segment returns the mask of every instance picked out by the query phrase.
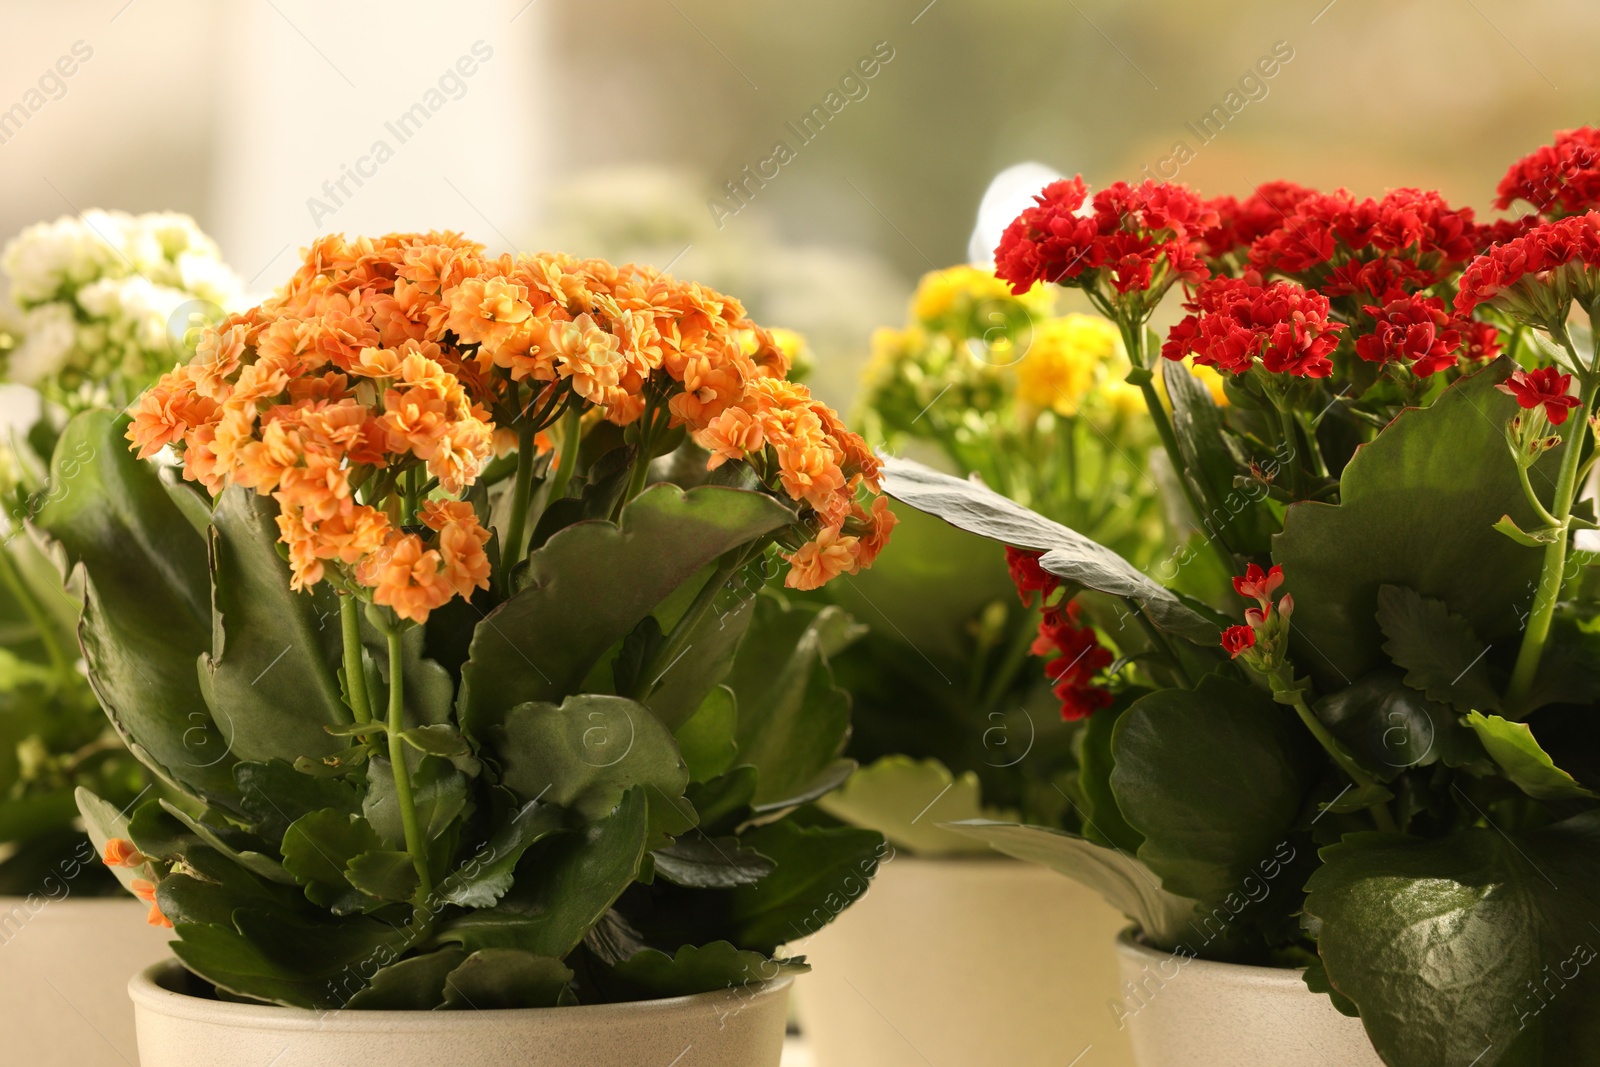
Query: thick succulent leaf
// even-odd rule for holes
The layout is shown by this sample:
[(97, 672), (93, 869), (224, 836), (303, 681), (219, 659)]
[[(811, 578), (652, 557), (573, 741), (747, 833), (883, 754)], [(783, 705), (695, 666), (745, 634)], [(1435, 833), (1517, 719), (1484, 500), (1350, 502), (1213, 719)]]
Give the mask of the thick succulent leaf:
[(917, 760), (905, 755), (891, 755), (859, 768), (841, 788), (818, 799), (817, 805), (827, 813), (851, 825), (878, 831), (895, 847), (922, 856), (959, 855), (985, 851), (983, 845), (940, 824), (980, 819), (1015, 820), (1016, 813), (984, 808), (978, 778), (971, 770), (956, 777), (945, 765), (935, 759)]
[[(129, 821), (126, 813), (80, 785), (73, 793), (88, 837), (94, 848), (96, 856), (104, 856), (107, 842), (113, 838), (129, 839)], [(111, 867), (107, 868), (130, 893), (134, 879), (151, 880), (151, 872), (146, 868)]]
[(615, 965), (611, 974), (635, 989), (651, 997), (681, 996), (756, 985), (782, 976), (807, 973), (811, 968), (801, 961), (786, 959), (774, 960), (760, 953), (740, 949), (726, 941), (716, 941), (702, 946), (683, 945), (672, 955), (648, 948)]
[(473, 952), (444, 979), (444, 1008), (479, 1010), (553, 1007), (561, 1003), (573, 978), (573, 972), (558, 959), (511, 948), (488, 948)]
[[(413, 801), (424, 840), (433, 842), (446, 832), (467, 806), (467, 779), (448, 759), (422, 755), (410, 769)], [(392, 764), (386, 759), (375, 757), (368, 762), (368, 788), (363, 805), (363, 813), (373, 829), (391, 846), (404, 849), (404, 827), (394, 783)]]
[(608, 816), (631, 787), (643, 787), (648, 795), (653, 835), (678, 833), (694, 824), (693, 812), (682, 796), (690, 776), (671, 734), (645, 707), (624, 698), (599, 694), (584, 694), (568, 698), (560, 706), (532, 703), (513, 709), (493, 734), (502, 769), (502, 782), (524, 801), (536, 800), (568, 810), (580, 824)]
[(1356, 1003), (1367, 1031), (1386, 1062), (1414, 1067), (1441, 1067), (1588, 1063), (1600, 1042), (1600, 967), (1595, 966), (1600, 904), (1589, 890), (1600, 877), (1600, 812), (1592, 811), (1547, 828), (1508, 834), (1492, 828), (1473, 828), (1430, 842), (1374, 833), (1352, 834), (1322, 852), (1323, 866), (1310, 878), (1306, 910), (1320, 922), (1319, 951), (1333, 988)]
[(280, 759), (262, 763), (241, 762), (234, 767), (239, 809), (256, 832), (276, 843), (290, 824), (308, 813), (330, 808), (351, 816), (361, 810), (363, 790), (348, 780), (302, 773)]
[(282, 840), (283, 867), (303, 886), (308, 899), (339, 914), (361, 911), (372, 903), (352, 885), (346, 873), (347, 866), (357, 856), (380, 849), (383, 843), (366, 821), (333, 809), (306, 814), (289, 827)]
[(353, 887), (373, 899), (388, 902), (409, 900), (419, 886), (419, 877), (409, 854), (402, 851), (380, 849), (362, 853), (351, 858), (345, 867), (344, 876)]
[(1539, 800), (1558, 800), (1596, 797), (1595, 793), (1578, 783), (1571, 774), (1557, 766), (1535, 738), (1528, 724), (1509, 721), (1497, 715), (1486, 716), (1473, 711), (1466, 718), (1466, 723), (1478, 736), (1489, 756), (1506, 776), (1524, 792)]
[(719, 684), (705, 696), (697, 710), (673, 732), (681, 753), (690, 773), (691, 782), (706, 782), (726, 772), (737, 757), (737, 700), (731, 688)]
[(128, 423), (109, 412), (91, 411), (76, 416), (63, 432), (52, 467), (53, 492), (34, 523), (64, 548), (69, 566), (83, 566), (84, 613), (78, 632), (95, 692), (117, 730), (139, 758), (164, 777), (218, 804), (232, 793), (230, 738), (219, 731), (200, 690), (195, 663), (211, 646), (210, 587), (205, 543), (168, 495), (154, 465), (136, 460), (122, 434)]
[(878, 832), (851, 828), (801, 827), (787, 820), (755, 828), (742, 835), (742, 843), (777, 863), (776, 871), (756, 883), (732, 890), (729, 915), (738, 928), (737, 942), (770, 953), (783, 943), (803, 941), (830, 922), (865, 891), (888, 847)]
[(346, 1005), (352, 1009), (378, 1010), (428, 1011), (441, 1006), (445, 999), (444, 983), (447, 975), (467, 959), (467, 952), (453, 946), (407, 958), (380, 968), (372, 977), (367, 986), (354, 994)]
[(725, 888), (756, 883), (776, 869), (773, 861), (741, 843), (740, 838), (732, 836), (714, 838), (695, 832), (651, 853), (657, 875), (677, 885), (698, 888)]
[(476, 910), (443, 926), (437, 936), (443, 941), (459, 943), (471, 951), (487, 948), (515, 948), (538, 955), (564, 958), (600, 920), (636, 876), (645, 853), (648, 819), (643, 789), (635, 788), (626, 791), (614, 813), (575, 832), (558, 833), (539, 842), (525, 857), (525, 873), (495, 908)]
[(1211, 511), (1198, 519), (1209, 534), (1220, 537), (1227, 546), (1251, 556), (1266, 553), (1277, 525), (1266, 502), (1266, 494), (1252, 495), (1235, 486), (1235, 477), (1243, 473), (1227, 444), (1225, 421), (1208, 388), (1180, 361), (1162, 360), (1162, 375), (1172, 407), (1172, 425), (1186, 471), (1198, 496)]
[(463, 673), (459, 702), (462, 727), (470, 736), (483, 737), (514, 707), (527, 702), (556, 702), (574, 693), (595, 663), (680, 585), (717, 558), (793, 521), (793, 513), (765, 494), (708, 485), (686, 492), (662, 483), (648, 489), (626, 505), (620, 526), (602, 520), (584, 521), (562, 529), (529, 557), (521, 589), (478, 624)]
[(1155, 626), (1208, 648), (1218, 645), (1220, 626), (1167, 589), (1152, 580), (1126, 559), (1079, 533), (1038, 514), (978, 483), (944, 474), (910, 460), (889, 457), (884, 460), (884, 489), (889, 495), (920, 510), (939, 516), (958, 528), (1006, 544), (1045, 552), (1040, 563), (1045, 569), (1076, 584), (1135, 602)]
[(788, 603), (777, 595), (758, 595), (754, 616), (727, 681), (737, 699), (737, 742), (740, 762), (756, 767), (759, 773), (757, 805), (790, 797), (814, 780), (841, 755), (849, 733), (850, 697), (834, 683), (827, 656), (858, 636), (862, 629), (838, 607)]
[(756, 769), (747, 765), (739, 765), (705, 783), (691, 782), (685, 791), (685, 796), (693, 805), (699, 817), (698, 826), (704, 833), (715, 834), (731, 831), (749, 816), (758, 778)]
[(212, 648), (202, 665), (202, 686), (218, 723), (231, 740), (234, 757), (243, 760), (318, 758), (342, 747), (322, 727), (351, 720), (337, 679), (342, 653), (338, 597), (324, 582), (303, 593), (291, 590), (289, 565), (277, 552), (276, 504), (239, 487), (229, 487), (215, 502), (210, 543), (212, 586)]
[[(1501, 515), (1510, 514), (1525, 526), (1533, 524), (1502, 429), (1517, 409), (1515, 401), (1494, 389), (1515, 366), (1504, 359), (1448, 387), (1428, 408), (1404, 410), (1373, 442), (1361, 446), (1342, 473), (1339, 505), (1303, 501), (1289, 507), (1272, 551), (1295, 597), (1294, 634), (1297, 662), (1325, 690), (1354, 681), (1383, 662), (1383, 632), (1372, 625), (1383, 585), (1407, 586), (1423, 597), (1443, 602), (1485, 643), (1510, 647), (1518, 638), (1522, 615), (1539, 575), (1541, 551), (1519, 545), (1492, 528)], [(1539, 485), (1549, 456), (1532, 473)]]
[(523, 805), (500, 826), (482, 848), (440, 882), (434, 891), (440, 899), (466, 907), (491, 908), (512, 886), (515, 869), (524, 852), (537, 841), (563, 828), (565, 814), (555, 805), (531, 801)]
[(1145, 864), (1127, 852), (1099, 845), (1078, 836), (1050, 828), (979, 820), (949, 824), (949, 829), (969, 836), (1008, 856), (1045, 866), (1075, 880), (1099, 893), (1108, 903), (1133, 921), (1153, 944), (1165, 949), (1173, 949), (1194, 931), (1189, 924), (1195, 913), (1197, 901), (1165, 890), (1157, 876)]
[[(649, 687), (642, 702), (676, 732), (726, 678), (753, 617), (757, 591), (765, 581), (763, 556), (726, 580), (715, 595), (709, 610), (690, 626), (684, 650), (643, 682)], [(703, 583), (693, 581), (687, 583), (656, 610), (661, 628), (671, 631), (688, 607), (692, 593), (699, 593)]]
[(1489, 770), (1483, 747), (1451, 707), (1433, 700), (1409, 684), (1398, 669), (1388, 668), (1372, 672), (1351, 685), (1333, 691), (1316, 702), (1314, 709), (1317, 716), (1362, 765), (1383, 781), (1391, 781), (1407, 768), (1441, 762), (1450, 767), (1471, 767), (1475, 772)]
[(1078, 789), (1082, 802), (1080, 812), (1085, 838), (1094, 843), (1135, 854), (1144, 841), (1143, 835), (1129, 825), (1118, 806), (1111, 782), (1115, 761), (1112, 749), (1112, 740), (1116, 726), (1131, 699), (1136, 699), (1137, 692), (1119, 694), (1115, 704), (1093, 714), (1080, 735)]
[(1486, 648), (1473, 632), (1470, 625), (1441, 601), (1428, 598), (1405, 586), (1384, 585), (1379, 588), (1376, 617), (1385, 637), (1384, 650), (1396, 665), (1405, 669), (1406, 684), (1426, 693), (1430, 699), (1446, 704), (1463, 713), (1474, 710), (1494, 711), (1499, 708), (1499, 694), (1490, 679), (1485, 658)]
[(193, 817), (170, 801), (162, 799), (158, 803), (166, 813), (180, 822), (202, 841), (259, 877), (286, 884), (292, 884), (292, 879), (277, 860), (250, 847), (256, 841), (248, 835), (227, 829), (220, 829)]
[(1136, 854), (1171, 892), (1210, 904), (1232, 893), (1270, 857), (1291, 832), (1317, 773), (1316, 745), (1290, 709), (1276, 703), (1260, 689), (1213, 675), (1203, 679), (1196, 690), (1159, 690), (1136, 700), (1120, 718), (1113, 733), (1111, 785), (1118, 805), (1129, 825), (1145, 837)]
[(200, 922), (231, 926), (233, 913), (241, 908), (253, 908), (295, 917), (306, 917), (312, 914), (298, 887), (282, 886), (259, 879), (223, 854), (203, 845), (186, 849), (182, 865), (160, 879), (157, 892), (157, 901), (164, 916), (173, 923)]

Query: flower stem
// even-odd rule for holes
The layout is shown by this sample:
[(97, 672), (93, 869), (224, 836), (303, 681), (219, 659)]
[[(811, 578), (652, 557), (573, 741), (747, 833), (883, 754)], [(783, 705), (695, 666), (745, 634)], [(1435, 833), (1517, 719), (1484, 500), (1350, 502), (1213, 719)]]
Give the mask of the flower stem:
[[(1559, 526), (1554, 540), (1546, 545), (1534, 601), (1505, 697), (1505, 702), (1511, 714), (1519, 714), (1534, 682), (1550, 632), (1555, 609), (1562, 587), (1570, 534), (1570, 519), (1578, 484), (1578, 474), (1588, 433), (1588, 417), (1593, 408), (1597, 385), (1600, 381), (1592, 366), (1581, 387), (1580, 405), (1571, 412), (1572, 429), (1567, 436), (1557, 480), (1551, 515)], [(1572, 352), (1572, 346), (1562, 329), (1559, 339)]]
[(533, 478), (535, 425), (530, 420), (518, 428), (518, 455), (511, 514), (509, 518), (505, 538), (501, 546), (501, 570), (504, 592), (509, 594), (512, 570), (522, 557), (526, 520), (530, 504)]
[[(1276, 699), (1289, 702), (1302, 722), (1321, 746), (1350, 779), (1358, 790), (1369, 790), (1376, 784), (1373, 778), (1365, 772), (1330, 733), (1306, 703), (1300, 690), (1285, 682), (1278, 673), (1268, 675)], [(1391, 832), (1399, 832), (1388, 806), (1382, 802), (1369, 805), (1368, 810), (1379, 830)]]
[(398, 806), (401, 817), (406, 847), (419, 878), (419, 900), (426, 900), (432, 894), (432, 883), (425, 843), (422, 836), (406, 764), (405, 742), (401, 736), (404, 728), (403, 671), (402, 635), (397, 629), (387, 634), (389, 661), (389, 701), (386, 734)]
[(551, 503), (564, 497), (575, 469), (582, 436), (581, 419), (582, 412), (576, 407), (572, 407), (563, 415), (560, 451), (557, 468), (551, 480), (547, 501)]
[(343, 663), (350, 707), (356, 723), (369, 723), (372, 717), (369, 697), (367, 692), (360, 634), (359, 613), (360, 609), (358, 600), (353, 594), (341, 594), (339, 598), (343, 652)]

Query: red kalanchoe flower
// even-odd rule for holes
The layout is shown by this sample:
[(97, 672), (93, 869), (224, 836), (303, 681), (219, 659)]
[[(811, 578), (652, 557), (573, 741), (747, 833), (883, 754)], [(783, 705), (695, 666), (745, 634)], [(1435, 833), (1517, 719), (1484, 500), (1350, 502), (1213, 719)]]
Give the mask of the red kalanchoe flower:
[(1301, 201), (1317, 193), (1290, 181), (1275, 181), (1261, 184), (1252, 195), (1242, 200), (1229, 196), (1221, 196), (1206, 202), (1207, 208), (1215, 212), (1218, 218), (1217, 225), (1201, 234), (1208, 255), (1218, 257), (1249, 248), (1262, 236), (1282, 226)]
[(1275, 565), (1265, 571), (1257, 564), (1252, 563), (1248, 565), (1244, 576), (1232, 577), (1233, 588), (1238, 595), (1257, 599), (1259, 601), (1270, 601), (1271, 595), (1283, 584), (1282, 566)]
[(1062, 707), (1062, 717), (1066, 720), (1081, 719), (1110, 704), (1113, 698), (1109, 690), (1093, 684), (1094, 678), (1114, 661), (1111, 651), (1100, 644), (1092, 627), (1080, 624), (1080, 611), (1076, 602), (1069, 602), (1062, 608), (1045, 612), (1032, 648), (1033, 655), (1046, 658), (1045, 672)]
[(1263, 272), (1299, 275), (1327, 265), (1337, 258), (1370, 261), (1386, 257), (1409, 260), (1430, 285), (1451, 273), (1450, 265), (1464, 262), (1480, 249), (1478, 228), (1470, 208), (1452, 209), (1436, 192), (1405, 188), (1388, 191), (1381, 199), (1357, 200), (1344, 189), (1330, 194), (1313, 194), (1302, 198), (1276, 228), (1262, 235), (1251, 248), (1251, 264)]
[(1006, 545), (1005, 549), (1006, 561), (1011, 578), (1023, 603), (1030, 604), (1035, 593), (1041, 594), (1041, 600), (1048, 599), (1060, 584), (1060, 579), (1044, 570), (1039, 562), (1043, 552)]
[(1329, 321), (1329, 302), (1323, 295), (1283, 280), (1263, 285), (1258, 274), (1250, 271), (1242, 278), (1217, 277), (1203, 284), (1185, 306), (1191, 313), (1173, 329), (1162, 349), (1163, 356), (1176, 361), (1193, 352), (1196, 362), (1236, 374), (1247, 372), (1258, 359), (1268, 372), (1313, 378), (1327, 377), (1332, 371), (1331, 355), (1344, 324)]
[(1388, 302), (1385, 306), (1366, 305), (1363, 310), (1376, 321), (1372, 332), (1356, 339), (1356, 353), (1362, 359), (1374, 363), (1409, 362), (1414, 373), (1425, 377), (1455, 365), (1463, 344), (1462, 321), (1451, 316), (1439, 297), (1412, 296)]
[(1545, 367), (1530, 371), (1518, 369), (1503, 383), (1496, 385), (1497, 389), (1514, 397), (1522, 409), (1542, 408), (1551, 425), (1560, 425), (1565, 422), (1571, 409), (1578, 407), (1581, 401), (1568, 393), (1572, 379), (1572, 375), (1560, 373), (1555, 367)]
[[(1600, 293), (1600, 212), (1593, 211), (1537, 226), (1520, 236), (1495, 246), (1471, 261), (1460, 279), (1455, 308), (1464, 315), (1481, 303), (1498, 299), (1516, 316), (1538, 325), (1564, 322), (1570, 296), (1589, 306)], [(1551, 272), (1565, 271), (1558, 285)]]
[(1556, 132), (1553, 144), (1542, 146), (1512, 165), (1499, 184), (1496, 206), (1504, 210), (1517, 200), (1529, 203), (1542, 215), (1553, 218), (1584, 213), (1600, 205), (1600, 131), (1586, 127)]
[[(1020, 294), (1039, 281), (1092, 288), (1102, 272), (1118, 294), (1147, 290), (1155, 283), (1161, 288), (1175, 280), (1194, 281), (1208, 273), (1199, 257), (1200, 235), (1217, 224), (1216, 213), (1184, 186), (1148, 181), (1136, 187), (1119, 182), (1096, 193), (1086, 210), (1087, 188), (1080, 176), (1048, 185), (1006, 230), (995, 252), (996, 276), (1012, 284), (1013, 291)], [(1156, 271), (1165, 271), (1158, 284)]]
[(1250, 625), (1235, 625), (1223, 631), (1221, 637), (1222, 647), (1229, 652), (1231, 658), (1237, 658), (1240, 654), (1253, 647), (1256, 643), (1256, 632)]

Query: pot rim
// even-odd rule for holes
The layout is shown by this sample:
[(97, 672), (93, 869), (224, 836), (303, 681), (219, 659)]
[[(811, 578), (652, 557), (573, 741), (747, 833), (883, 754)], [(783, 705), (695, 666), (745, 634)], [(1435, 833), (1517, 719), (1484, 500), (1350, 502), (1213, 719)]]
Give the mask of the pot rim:
[[(1294, 988), (1306, 990), (1303, 978), (1304, 968), (1244, 964), (1212, 960), (1192, 955), (1181, 965), (1185, 968), (1198, 967), (1220, 981), (1248, 982), (1254, 985), (1265, 983), (1287, 989)], [(1141, 942), (1139, 938), (1140, 931), (1138, 925), (1129, 925), (1116, 938), (1117, 954), (1147, 963), (1164, 962), (1181, 953), (1154, 948)]]
[(761, 983), (684, 996), (602, 1004), (585, 1004), (547, 1008), (487, 1009), (465, 1012), (422, 1010), (386, 1010), (334, 1009), (322, 1011), (269, 1004), (250, 1004), (204, 998), (168, 989), (159, 982), (161, 977), (186, 970), (179, 960), (171, 958), (142, 969), (128, 981), (127, 991), (136, 1008), (164, 1016), (222, 1026), (289, 1031), (321, 1030), (351, 1033), (404, 1030), (435, 1032), (470, 1025), (473, 1018), (487, 1011), (493, 1018), (508, 1022), (529, 1022), (533, 1017), (602, 1026), (622, 1016), (632, 1019), (650, 1015), (676, 1015), (701, 1010), (716, 1011), (725, 1000), (751, 1001), (786, 994), (794, 976), (784, 976)]

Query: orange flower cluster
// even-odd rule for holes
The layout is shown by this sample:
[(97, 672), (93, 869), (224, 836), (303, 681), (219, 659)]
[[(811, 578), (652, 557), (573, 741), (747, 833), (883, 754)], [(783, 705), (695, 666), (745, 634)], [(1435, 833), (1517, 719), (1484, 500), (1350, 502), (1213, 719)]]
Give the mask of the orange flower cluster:
[(789, 585), (806, 588), (871, 562), (894, 522), (880, 502), (869, 511), (853, 502), (859, 485), (876, 491), (877, 462), (831, 411), (785, 380), (789, 362), (769, 332), (750, 321), (738, 301), (648, 268), (557, 254), (488, 257), (481, 246), (451, 232), (348, 239), (336, 234), (316, 241), (288, 285), (262, 305), (208, 330), (193, 361), (166, 374), (137, 404), (128, 437), (144, 458), (170, 445), (182, 454), (185, 475), (214, 494), (233, 483), (275, 498), (297, 589), (322, 581), (329, 563), (403, 618), (423, 620), (432, 608), (487, 584), (486, 533), (466, 504), (430, 502), (419, 517), (434, 538), (404, 531), (393, 501), (400, 475), (422, 465), (446, 495), (458, 495), (519, 424), (549, 425), (559, 410), (574, 404), (621, 426), (646, 418), (651, 431), (683, 426), (698, 439), (715, 441), (752, 419), (745, 450), (719, 448), (717, 462), (773, 446), (782, 487), (808, 510), (802, 519), (820, 532), (794, 555)]
[(779, 482), (789, 497), (810, 507), (815, 537), (784, 557), (792, 565), (785, 584), (796, 589), (814, 589), (842, 573), (853, 574), (871, 563), (882, 550), (897, 520), (881, 495), (874, 499), (870, 511), (857, 501), (859, 486), (879, 493), (879, 463), (860, 437), (848, 430), (828, 406), (811, 398), (806, 387), (772, 377), (755, 381), (740, 400), (712, 419), (696, 440), (711, 453), (710, 468), (771, 450)]

